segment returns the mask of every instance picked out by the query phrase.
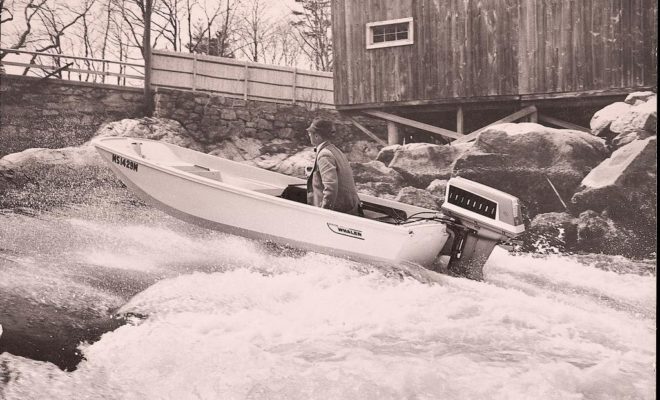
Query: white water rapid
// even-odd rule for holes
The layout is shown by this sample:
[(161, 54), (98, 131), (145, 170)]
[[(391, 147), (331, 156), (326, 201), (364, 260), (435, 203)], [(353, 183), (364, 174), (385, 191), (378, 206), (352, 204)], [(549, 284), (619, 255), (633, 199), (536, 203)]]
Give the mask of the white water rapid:
[(656, 277), (652, 263), (636, 262), (619, 257), (598, 257), (513, 255), (497, 247), (486, 266), (484, 283), (432, 273), (425, 274), (379, 268), (314, 253), (298, 254), (244, 239), (198, 229), (141, 207), (109, 208), (104, 210), (79, 208), (37, 215), (0, 214), (0, 341), (42, 335), (44, 343), (67, 330), (61, 327), (120, 314), (127, 322), (106, 330), (96, 341), (79, 345), (82, 359), (73, 371), (6, 351), (0, 354), (0, 398), (11, 400), (46, 399), (621, 399), (655, 399)]

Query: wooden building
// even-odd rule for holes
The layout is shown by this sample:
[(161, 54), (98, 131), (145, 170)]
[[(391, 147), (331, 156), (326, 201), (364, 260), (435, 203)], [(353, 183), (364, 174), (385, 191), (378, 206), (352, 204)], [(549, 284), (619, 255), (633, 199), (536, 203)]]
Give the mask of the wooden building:
[(593, 109), (618, 100), (632, 91), (657, 89), (657, 4), (654, 0), (335, 0), (332, 5), (335, 103), (338, 110), (346, 113), (359, 112), (390, 121), (390, 141), (397, 141), (398, 127), (405, 125), (453, 138), (448, 132), (460, 135), (488, 124), (487, 117), (508, 121), (524, 117), (572, 127), (584, 121), (576, 117), (575, 109)]

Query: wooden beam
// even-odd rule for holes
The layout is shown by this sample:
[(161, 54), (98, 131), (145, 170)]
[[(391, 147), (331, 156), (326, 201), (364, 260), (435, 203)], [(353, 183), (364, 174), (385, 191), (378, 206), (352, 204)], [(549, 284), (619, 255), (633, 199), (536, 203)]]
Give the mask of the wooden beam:
[(363, 113), (371, 116), (404, 125), (419, 129), (443, 136), (455, 139), (463, 137), (464, 136), (456, 132), (413, 120), (380, 111), (368, 110), (363, 111)]
[(529, 106), (512, 114), (494, 122), (483, 127), (469, 134), (463, 136), (451, 143), (462, 143), (467, 142), (473, 140), (483, 131), (487, 128), (494, 125), (504, 123), (512, 122), (520, 119), (528, 115), (537, 111), (536, 106)]
[(544, 122), (563, 128), (575, 130), (584, 132), (588, 133), (592, 132), (588, 128), (552, 117), (543, 114), (539, 114), (538, 117), (539, 121)]
[(349, 120), (360, 130), (379, 144), (383, 146), (387, 146), (387, 143), (382, 140), (379, 138), (367, 128), (362, 125), (358, 122), (353, 117), (349, 117)]

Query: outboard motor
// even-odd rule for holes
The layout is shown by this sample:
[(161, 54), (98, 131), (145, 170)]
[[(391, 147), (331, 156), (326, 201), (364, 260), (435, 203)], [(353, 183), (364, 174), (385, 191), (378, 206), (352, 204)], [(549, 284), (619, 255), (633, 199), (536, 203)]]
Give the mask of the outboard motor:
[(444, 203), (441, 208), (444, 214), (452, 218), (456, 222), (447, 226), (450, 238), (440, 254), (451, 256), (448, 267), (449, 271), (472, 279), (479, 280), (483, 279), (483, 267), (494, 247), (498, 242), (513, 238), (523, 233), (525, 229), (522, 218), (520, 204), (518, 198), (501, 191), (467, 179), (457, 177), (449, 180), (446, 191)]

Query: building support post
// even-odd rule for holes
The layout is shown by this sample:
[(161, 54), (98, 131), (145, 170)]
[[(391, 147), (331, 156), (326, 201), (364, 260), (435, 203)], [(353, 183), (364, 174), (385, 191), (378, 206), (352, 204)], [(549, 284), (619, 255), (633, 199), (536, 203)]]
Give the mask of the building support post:
[(395, 123), (390, 121), (389, 120), (387, 124), (388, 136), (388, 145), (400, 144), (400, 131), (399, 126)]
[(456, 119), (456, 132), (460, 134), (464, 134), (464, 117), (463, 110), (462, 106), (459, 106), (457, 110)]
[(529, 115), (529, 122), (532, 123), (538, 123), (538, 111), (535, 111)]

